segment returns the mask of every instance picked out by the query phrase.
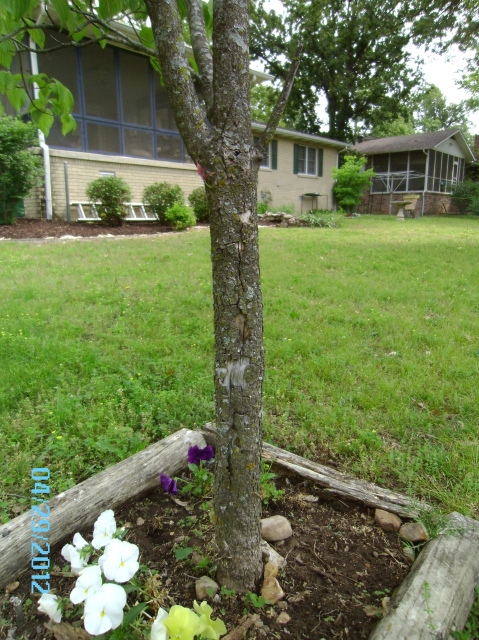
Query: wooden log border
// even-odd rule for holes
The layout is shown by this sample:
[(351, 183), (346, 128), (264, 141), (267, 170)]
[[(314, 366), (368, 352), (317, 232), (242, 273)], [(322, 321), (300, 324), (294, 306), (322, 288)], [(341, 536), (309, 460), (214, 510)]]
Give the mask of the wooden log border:
[(479, 522), (455, 512), (448, 516), (447, 525), (437, 537), (427, 543), (407, 576), (392, 599), (390, 611), (376, 626), (369, 640), (448, 640), (451, 630), (462, 630), (465, 624), (474, 600), (474, 587), (479, 581)]
[[(263, 442), (262, 454), (264, 459), (270, 461), (274, 460), (275, 464), (321, 485), (324, 491), (328, 494), (358, 501), (370, 507), (383, 509), (397, 514), (404, 517), (414, 517), (422, 510), (430, 509), (430, 505), (424, 502), (415, 501), (403, 494), (360, 480), (336, 470), (308, 460), (270, 444)], [(204, 438), (210, 444), (214, 444), (215, 438), (215, 429), (209, 422), (204, 428)]]
[[(187, 453), (190, 446), (197, 445), (202, 448), (207, 445), (201, 432), (182, 429), (132, 456), (110, 467), (48, 501), (50, 508), (50, 531), (43, 534), (51, 547), (67, 537), (82, 529), (92, 526), (101, 512), (107, 509), (115, 509), (127, 501), (139, 497), (160, 485), (160, 471), (172, 477), (187, 466)], [(0, 590), (29, 568), (32, 556), (32, 544), (35, 540), (31, 527), (32, 519), (31, 511), (29, 510), (0, 527)]]

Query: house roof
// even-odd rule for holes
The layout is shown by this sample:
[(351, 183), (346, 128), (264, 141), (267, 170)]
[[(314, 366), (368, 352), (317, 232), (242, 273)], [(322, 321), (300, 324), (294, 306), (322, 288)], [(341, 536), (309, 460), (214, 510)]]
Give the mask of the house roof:
[(370, 155), (386, 153), (427, 149), (435, 149), (443, 142), (451, 138), (454, 138), (464, 153), (466, 160), (473, 161), (474, 155), (467, 143), (462, 132), (458, 129), (450, 129), (441, 131), (414, 134), (405, 136), (397, 136), (365, 140), (354, 145), (355, 150), (365, 155)]
[[(351, 148), (353, 145), (317, 135), (300, 132), (292, 130), (286, 128), (278, 127), (275, 132), (275, 136), (303, 141), (309, 141), (313, 143), (344, 149)], [(266, 125), (256, 121), (252, 121), (252, 128), (253, 132), (261, 132), (265, 129)]]

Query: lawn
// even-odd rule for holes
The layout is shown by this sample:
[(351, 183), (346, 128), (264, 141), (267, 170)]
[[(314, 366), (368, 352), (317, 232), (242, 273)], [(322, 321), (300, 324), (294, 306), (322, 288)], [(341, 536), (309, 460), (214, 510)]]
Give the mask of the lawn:
[[(266, 367), (264, 395), (264, 432), (267, 440), (308, 457), (331, 461), (360, 477), (437, 501), (441, 507), (479, 516), (479, 260), (479, 218), (427, 218), (401, 223), (390, 217), (366, 217), (345, 220), (341, 229), (260, 229), (260, 244), (264, 299)], [(181, 427), (197, 428), (214, 418), (212, 298), (208, 232), (203, 230), (148, 238), (47, 243), (0, 243), (0, 372), (0, 517), (5, 521), (29, 503), (32, 467), (50, 467), (53, 491), (65, 489)]]

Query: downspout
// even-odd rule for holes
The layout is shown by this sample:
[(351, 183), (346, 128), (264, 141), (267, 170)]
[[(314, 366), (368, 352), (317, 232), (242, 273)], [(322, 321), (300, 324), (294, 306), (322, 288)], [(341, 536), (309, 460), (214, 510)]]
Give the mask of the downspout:
[[(45, 198), (46, 220), (52, 220), (52, 198), (51, 177), (50, 154), (49, 148), (45, 141), (45, 137), (42, 131), (38, 129), (39, 144), (42, 150), (45, 176)], [(39, 74), (37, 56), (35, 43), (30, 36), (30, 47), (32, 50), (30, 53), (31, 70), (33, 75)], [(34, 97), (38, 98), (39, 89), (36, 83), (34, 83)]]

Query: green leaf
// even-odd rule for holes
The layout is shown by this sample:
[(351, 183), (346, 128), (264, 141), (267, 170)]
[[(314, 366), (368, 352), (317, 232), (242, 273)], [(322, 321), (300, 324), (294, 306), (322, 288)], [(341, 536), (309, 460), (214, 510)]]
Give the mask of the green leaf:
[(75, 130), (77, 125), (75, 120), (71, 114), (66, 114), (62, 116), (61, 115), (62, 131), (62, 135), (66, 135), (70, 132)]
[(139, 587), (134, 585), (130, 583), (126, 583), (128, 584), (123, 584), (121, 585), (124, 589), (127, 594), (131, 593), (138, 590)]
[(183, 560), (187, 558), (193, 551), (193, 549), (188, 547), (181, 547), (183, 548), (178, 548), (174, 550), (175, 556), (177, 560)]
[(148, 603), (140, 603), (128, 611), (128, 612), (124, 617), (122, 623), (123, 626), (126, 627), (148, 606)]
[(150, 27), (145, 26), (140, 30), (139, 35), (139, 37), (142, 42), (145, 46), (153, 49), (155, 45), (155, 43), (152, 28)]
[[(10, 69), (11, 63), (16, 52), (14, 44), (10, 39), (0, 43), (0, 64), (7, 69)], [(18, 34), (20, 38), (22, 34)]]
[(12, 4), (14, 19), (19, 20), (26, 14), (28, 14), (30, 6), (30, 0), (15, 0)]
[(29, 109), (29, 111), (33, 121), (42, 132), (47, 136), (54, 122), (54, 118), (50, 110), (46, 111), (39, 111), (38, 109), (32, 108), (32, 110)]
[(27, 94), (25, 90), (21, 88), (16, 88), (11, 89), (7, 89), (6, 94), (10, 102), (14, 109), (18, 112), (25, 103), (27, 99)]
[(45, 38), (45, 34), (43, 30), (39, 29), (29, 29), (28, 32), (34, 42), (42, 49), (44, 48)]
[(57, 13), (60, 20), (62, 26), (66, 24), (70, 15), (70, 9), (68, 5), (68, 0), (51, 0), (51, 3)]

